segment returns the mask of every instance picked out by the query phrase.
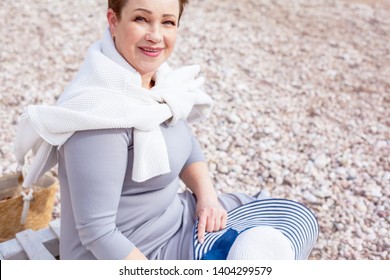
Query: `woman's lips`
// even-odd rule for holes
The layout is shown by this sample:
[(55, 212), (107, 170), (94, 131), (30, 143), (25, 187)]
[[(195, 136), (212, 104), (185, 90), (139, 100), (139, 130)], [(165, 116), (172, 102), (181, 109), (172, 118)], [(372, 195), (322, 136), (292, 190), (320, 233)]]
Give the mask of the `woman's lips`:
[(159, 48), (145, 47), (140, 47), (141, 52), (146, 55), (152, 57), (156, 57), (160, 55), (163, 50), (163, 48)]

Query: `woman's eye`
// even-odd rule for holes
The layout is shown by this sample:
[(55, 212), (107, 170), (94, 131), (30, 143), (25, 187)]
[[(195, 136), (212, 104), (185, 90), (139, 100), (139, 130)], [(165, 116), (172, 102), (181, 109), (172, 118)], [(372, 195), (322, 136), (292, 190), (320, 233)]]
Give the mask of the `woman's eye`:
[(166, 21), (162, 22), (166, 25), (169, 25), (176, 26), (176, 22), (172, 21), (168, 20), (170, 21)]
[(138, 21), (145, 22), (146, 20), (144, 17), (138, 16), (135, 18), (135, 21)]

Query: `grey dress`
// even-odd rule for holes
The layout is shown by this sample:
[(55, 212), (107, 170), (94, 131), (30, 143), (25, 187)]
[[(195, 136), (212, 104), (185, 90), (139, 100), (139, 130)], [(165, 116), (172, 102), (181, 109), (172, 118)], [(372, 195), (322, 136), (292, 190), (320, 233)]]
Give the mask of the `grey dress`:
[[(183, 121), (172, 127), (161, 125), (169, 156), (171, 172), (140, 183), (132, 181), (133, 147), (132, 129), (113, 129), (76, 132), (59, 150), (59, 175), (61, 194), (61, 231), (60, 254), (61, 259), (123, 259), (136, 247), (150, 259), (193, 259), (193, 227), (196, 220), (195, 211), (196, 199), (190, 191), (179, 193), (179, 175), (183, 168), (192, 163), (204, 160), (199, 144), (192, 134), (187, 124)], [(227, 194), (220, 197), (220, 202), (228, 211), (256, 199), (243, 194)]]

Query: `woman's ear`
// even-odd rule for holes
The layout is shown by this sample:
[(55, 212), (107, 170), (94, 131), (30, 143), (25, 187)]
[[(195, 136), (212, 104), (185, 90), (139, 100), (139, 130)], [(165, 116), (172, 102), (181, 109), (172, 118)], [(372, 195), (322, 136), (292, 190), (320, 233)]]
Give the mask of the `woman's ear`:
[(111, 34), (114, 39), (115, 35), (116, 29), (118, 22), (118, 21), (117, 17), (115, 13), (112, 9), (108, 9), (107, 12), (107, 20)]

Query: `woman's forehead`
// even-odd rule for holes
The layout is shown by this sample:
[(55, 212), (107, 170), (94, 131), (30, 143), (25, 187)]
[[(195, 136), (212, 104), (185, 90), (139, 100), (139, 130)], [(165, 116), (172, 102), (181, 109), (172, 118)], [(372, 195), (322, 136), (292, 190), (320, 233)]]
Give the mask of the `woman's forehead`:
[(157, 11), (165, 12), (170, 11), (172, 14), (172, 12), (176, 12), (178, 13), (180, 9), (180, 1), (178, 0), (157, 0), (153, 1), (143, 0), (128, 0), (124, 8), (134, 9), (139, 9), (139, 8), (148, 10), (154, 12), (154, 11), (159, 12)]

